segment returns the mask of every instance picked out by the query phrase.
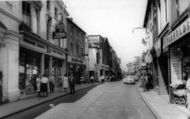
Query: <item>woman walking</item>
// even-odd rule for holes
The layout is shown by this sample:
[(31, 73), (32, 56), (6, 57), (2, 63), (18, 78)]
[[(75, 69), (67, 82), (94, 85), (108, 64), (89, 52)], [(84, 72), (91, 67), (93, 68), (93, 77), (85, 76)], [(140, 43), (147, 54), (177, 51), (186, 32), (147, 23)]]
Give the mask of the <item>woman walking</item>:
[(63, 86), (64, 92), (66, 92), (69, 86), (69, 83), (67, 74), (65, 74), (63, 78)]
[(39, 74), (36, 79), (37, 90), (38, 96), (39, 97), (40, 96), (40, 92), (41, 80)]

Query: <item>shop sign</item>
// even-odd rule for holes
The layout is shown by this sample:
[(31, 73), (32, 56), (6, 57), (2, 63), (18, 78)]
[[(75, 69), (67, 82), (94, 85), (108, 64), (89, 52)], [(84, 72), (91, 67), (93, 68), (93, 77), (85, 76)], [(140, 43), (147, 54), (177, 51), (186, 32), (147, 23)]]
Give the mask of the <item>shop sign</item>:
[(164, 49), (172, 43), (176, 41), (183, 36), (190, 32), (190, 18), (187, 19), (187, 20), (178, 27), (171, 33), (166, 37), (163, 39), (163, 49)]
[(158, 58), (161, 54), (161, 40), (159, 38), (156, 43), (155, 42), (154, 46), (156, 53), (156, 54)]
[(82, 64), (84, 62), (80, 59), (76, 58), (71, 58), (72, 62), (74, 63), (78, 63)]
[(109, 66), (107, 65), (102, 64), (101, 67), (101, 69), (108, 70), (109, 70)]
[(56, 39), (62, 39), (66, 37), (65, 29), (64, 28), (65, 26), (63, 22), (59, 22), (55, 27), (55, 32), (53, 32), (53, 38)]

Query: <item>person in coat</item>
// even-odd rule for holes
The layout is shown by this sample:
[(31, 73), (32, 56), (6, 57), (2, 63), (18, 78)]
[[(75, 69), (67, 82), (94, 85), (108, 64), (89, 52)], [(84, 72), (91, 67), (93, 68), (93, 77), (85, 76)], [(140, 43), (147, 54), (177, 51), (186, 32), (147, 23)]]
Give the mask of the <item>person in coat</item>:
[(65, 74), (63, 78), (63, 88), (65, 92), (66, 92), (69, 86), (69, 82), (67, 74)]
[(70, 93), (72, 93), (70, 94), (75, 93), (75, 84), (74, 80), (73, 75), (69, 75), (69, 81)]
[(36, 79), (36, 83), (38, 96), (40, 96), (40, 92), (41, 80), (39, 74)]

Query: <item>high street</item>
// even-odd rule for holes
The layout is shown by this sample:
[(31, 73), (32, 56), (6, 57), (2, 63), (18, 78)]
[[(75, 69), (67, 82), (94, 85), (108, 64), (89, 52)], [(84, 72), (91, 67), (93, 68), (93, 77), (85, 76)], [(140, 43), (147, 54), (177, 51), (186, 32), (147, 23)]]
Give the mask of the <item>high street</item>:
[[(138, 93), (137, 89), (135, 85), (125, 85), (121, 83), (123, 82), (108, 82), (110, 83), (105, 83), (96, 87), (88, 92), (86, 95), (79, 100), (75, 102), (70, 102), (64, 101), (58, 105), (57, 105), (50, 110), (49, 110), (38, 117), (35, 119), (89, 119), (155, 119), (154, 115), (152, 113), (140, 97)], [(68, 98), (70, 97), (66, 97), (64, 98)]]

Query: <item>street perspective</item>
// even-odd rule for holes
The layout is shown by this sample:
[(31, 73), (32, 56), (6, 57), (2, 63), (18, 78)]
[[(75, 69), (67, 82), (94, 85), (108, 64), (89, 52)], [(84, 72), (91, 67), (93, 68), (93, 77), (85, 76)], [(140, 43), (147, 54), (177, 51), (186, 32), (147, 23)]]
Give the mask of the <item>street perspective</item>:
[(0, 119), (190, 119), (190, 0), (0, 0)]

